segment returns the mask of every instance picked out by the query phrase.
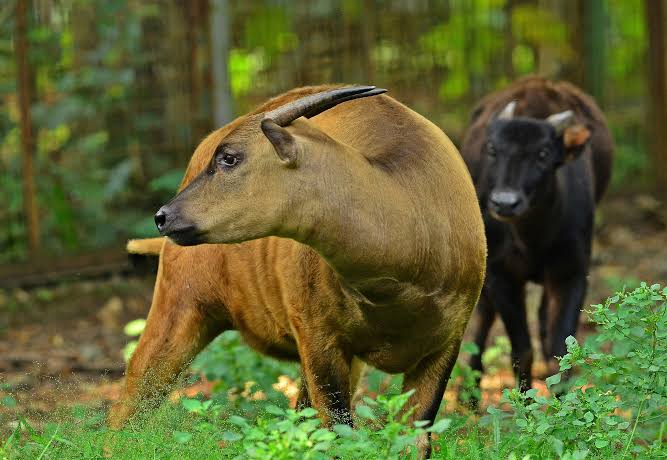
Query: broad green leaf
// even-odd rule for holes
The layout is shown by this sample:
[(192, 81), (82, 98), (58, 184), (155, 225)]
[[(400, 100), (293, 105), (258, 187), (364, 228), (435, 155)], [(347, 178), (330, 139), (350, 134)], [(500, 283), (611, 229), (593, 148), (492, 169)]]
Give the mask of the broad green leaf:
[(549, 387), (550, 387), (557, 384), (561, 382), (561, 374), (559, 373), (554, 375), (547, 378), (546, 378), (545, 382), (548, 388)]
[(313, 408), (305, 408), (297, 413), (299, 414), (297, 415), (308, 418), (316, 416), (318, 411)]
[(285, 411), (281, 408), (272, 404), (271, 404), (264, 408), (264, 410), (268, 413), (274, 415), (284, 415)]
[(537, 426), (536, 431), (536, 433), (541, 435), (542, 434), (543, 434), (552, 426), (547, 422), (542, 422)]
[(363, 404), (360, 404), (356, 406), (356, 411), (357, 415), (363, 418), (371, 420), (377, 419), (375, 415), (370, 407)]
[(594, 446), (600, 449), (606, 447), (609, 443), (609, 441), (605, 439), (597, 439), (594, 444), (596, 445)]
[(174, 439), (179, 443), (183, 444), (188, 442), (192, 439), (193, 435), (192, 434), (188, 432), (174, 431), (173, 434)]
[(354, 436), (354, 431), (349, 425), (343, 424), (337, 424), (332, 427), (333, 431), (339, 435), (340, 436), (345, 438)]
[(441, 419), (432, 425), (428, 430), (429, 431), (436, 433), (441, 433), (448, 429), (452, 422), (452, 420), (450, 419)]
[(186, 398), (183, 398), (181, 401), (182, 406), (187, 410), (192, 412), (201, 410), (202, 408), (202, 404), (199, 400)]
[(239, 433), (228, 431), (227, 431), (222, 434), (222, 440), (230, 442), (234, 442), (240, 440), (243, 436)]
[(8, 408), (13, 408), (17, 406), (17, 402), (13, 396), (9, 395), (5, 395), (0, 401), (0, 405), (1, 405)]
[(237, 426), (247, 426), (248, 424), (248, 420), (243, 417), (237, 415), (233, 415), (229, 417), (228, 421), (232, 424), (236, 425)]

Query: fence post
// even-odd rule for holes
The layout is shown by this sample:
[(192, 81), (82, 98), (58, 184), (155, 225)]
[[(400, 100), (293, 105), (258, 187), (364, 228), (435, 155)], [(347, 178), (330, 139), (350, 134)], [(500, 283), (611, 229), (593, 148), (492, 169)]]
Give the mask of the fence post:
[(649, 147), (652, 161), (656, 191), (667, 197), (667, 133), (665, 127), (667, 123), (667, 96), (666, 67), (665, 53), (667, 52), (665, 42), (665, 5), (664, 0), (645, 0), (645, 14), (648, 39), (647, 53), (648, 61), (648, 107)]
[(34, 256), (38, 251), (40, 244), (39, 214), (35, 190), (33, 165), (34, 153), (34, 140), (32, 120), (30, 109), (31, 105), (31, 99), (30, 94), (32, 78), (28, 61), (28, 42), (27, 38), (28, 26), (27, 14), (28, 10), (28, 0), (16, 0), (16, 24), (15, 51), (17, 66), (17, 82), (22, 152), (22, 183), (24, 219), (30, 256)]

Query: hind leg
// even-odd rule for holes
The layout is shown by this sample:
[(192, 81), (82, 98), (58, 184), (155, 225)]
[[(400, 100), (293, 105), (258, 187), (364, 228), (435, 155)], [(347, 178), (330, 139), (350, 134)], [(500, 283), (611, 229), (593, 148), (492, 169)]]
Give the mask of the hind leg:
[(222, 331), (222, 324), (205, 315), (196, 303), (186, 295), (184, 291), (162, 282), (162, 278), (159, 271), (154, 297), (145, 328), (138, 345), (127, 366), (125, 382), (120, 400), (113, 405), (108, 417), (109, 426), (114, 429), (120, 429), (140, 407), (155, 407), (161, 402), (178, 376), (198, 353), (216, 336)]
[(550, 346), (548, 343), (548, 334), (549, 312), (549, 297), (546, 287), (543, 291), (539, 308), (538, 313), (539, 327), (539, 331), (542, 353), (545, 362), (548, 362), (550, 358)]
[[(411, 371), (404, 374), (403, 392), (414, 389), (415, 391), (406, 404), (406, 409), (415, 408), (410, 417), (410, 422), (421, 420), (426, 420), (433, 424), (442, 401), (446, 387), (458, 354), (461, 342), (461, 336), (459, 338), (450, 342), (446, 348), (424, 359)], [(431, 453), (431, 445), (430, 432), (417, 440), (417, 452), (418, 458), (429, 458)]]
[[(476, 313), (478, 318), (475, 333), (474, 342), (478, 349), (478, 353), (470, 358), (470, 366), (473, 371), (477, 371), (476, 384), (479, 391), (481, 391), (480, 385), (483, 372), (482, 356), (485, 350), (488, 335), (496, 317), (496, 313), (489, 299), (484, 291), (483, 292), (476, 309)], [(478, 407), (479, 401), (478, 397), (473, 397), (470, 401), (470, 405), (474, 408)]]

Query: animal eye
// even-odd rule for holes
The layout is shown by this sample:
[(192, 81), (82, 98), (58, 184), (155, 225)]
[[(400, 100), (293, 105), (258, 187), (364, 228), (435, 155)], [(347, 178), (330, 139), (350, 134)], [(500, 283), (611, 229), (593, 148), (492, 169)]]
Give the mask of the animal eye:
[(549, 156), (549, 151), (545, 149), (543, 149), (539, 151), (538, 156), (540, 160), (546, 160)]
[(239, 163), (240, 159), (236, 155), (226, 152), (222, 152), (217, 155), (217, 162), (220, 166), (228, 168), (235, 166)]

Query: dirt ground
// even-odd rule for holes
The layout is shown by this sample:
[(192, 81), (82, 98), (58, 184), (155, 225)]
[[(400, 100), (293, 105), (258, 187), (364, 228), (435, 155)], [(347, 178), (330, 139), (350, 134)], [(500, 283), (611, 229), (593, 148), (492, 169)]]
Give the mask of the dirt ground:
[[(0, 291), (0, 434), (9, 429), (19, 413), (37, 422), (58, 408), (78, 404), (101, 407), (118, 398), (124, 365), (121, 350), (129, 339), (123, 332), (123, 327), (128, 321), (146, 316), (151, 301), (153, 277), (147, 278), (114, 279), (94, 282), (75, 282), (45, 289)], [(587, 304), (601, 302), (615, 288), (626, 282), (642, 280), (664, 284), (667, 280), (667, 212), (661, 203), (646, 194), (630, 197), (618, 197), (607, 199), (599, 211), (594, 250), (594, 266), (590, 276), (590, 286)], [(483, 380), (484, 400), (487, 404), (498, 401), (502, 389), (514, 385), (510, 369), (504, 368)], [(539, 288), (531, 286), (529, 293), (529, 311), (533, 338), (537, 337), (536, 326), (536, 307)], [(504, 334), (502, 327), (498, 322), (492, 331), (495, 336)], [(582, 335), (590, 331), (582, 315)], [(456, 399), (452, 391), (447, 394), (448, 400)], [(535, 371), (538, 375), (541, 370), (538, 362)], [(543, 383), (538, 380), (535, 385), (543, 388)]]

